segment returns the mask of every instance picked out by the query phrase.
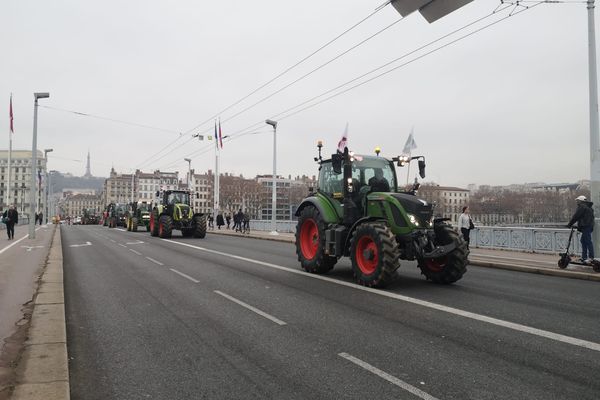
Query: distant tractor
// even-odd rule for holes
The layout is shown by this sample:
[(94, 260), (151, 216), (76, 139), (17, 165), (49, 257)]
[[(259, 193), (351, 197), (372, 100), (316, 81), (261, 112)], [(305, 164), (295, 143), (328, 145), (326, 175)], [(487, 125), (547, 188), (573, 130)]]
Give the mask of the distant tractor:
[(126, 227), (126, 219), (127, 205), (118, 203), (110, 203), (106, 208), (104, 214), (104, 221), (103, 225), (112, 228), (119, 226)]
[(200, 213), (194, 213), (191, 204), (191, 197), (189, 192), (178, 190), (168, 190), (161, 193), (157, 192), (157, 201), (150, 213), (149, 229), (152, 236), (158, 236), (162, 238), (171, 238), (173, 230), (180, 230), (183, 237), (205, 238), (206, 234), (206, 216)]
[(417, 159), (421, 178), (425, 176), (425, 157), (398, 156), (390, 160), (377, 156), (356, 156), (348, 152), (333, 154), (331, 159), (322, 160), (319, 142), (319, 156), (315, 159), (319, 164), (318, 189), (301, 203), (296, 213), (298, 220), (296, 232), (296, 253), (303, 268), (310, 273), (325, 273), (331, 270), (341, 257), (350, 257), (354, 276), (358, 283), (365, 286), (383, 287), (392, 282), (401, 260), (416, 260), (423, 275), (432, 282), (447, 284), (458, 281), (466, 271), (469, 251), (463, 238), (447, 223), (447, 218), (433, 218), (433, 205), (416, 196), (417, 181), (410, 192), (399, 192), (394, 162), (399, 166), (407, 165), (411, 159)]
[(143, 200), (139, 202), (130, 204), (129, 209), (126, 214), (126, 223), (127, 231), (137, 232), (138, 228), (140, 225), (145, 227), (146, 231), (150, 231), (150, 219), (151, 205)]

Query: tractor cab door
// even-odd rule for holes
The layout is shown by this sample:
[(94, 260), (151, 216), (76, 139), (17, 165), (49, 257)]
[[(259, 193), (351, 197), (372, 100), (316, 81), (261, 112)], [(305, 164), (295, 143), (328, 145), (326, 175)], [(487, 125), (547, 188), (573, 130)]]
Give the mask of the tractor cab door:
[(343, 210), (342, 206), (343, 200), (343, 173), (336, 173), (330, 161), (322, 162), (319, 174), (319, 179), (318, 183), (320, 192), (330, 199), (331, 204), (334, 206), (338, 215), (343, 215)]

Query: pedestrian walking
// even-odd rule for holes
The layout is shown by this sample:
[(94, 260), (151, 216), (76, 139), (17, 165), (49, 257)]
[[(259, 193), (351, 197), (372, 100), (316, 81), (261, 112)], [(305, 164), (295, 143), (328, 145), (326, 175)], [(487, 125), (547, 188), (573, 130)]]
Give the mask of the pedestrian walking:
[(243, 232), (244, 234), (248, 234), (250, 233), (249, 220), (250, 220), (249, 217), (248, 213), (243, 213), (242, 221), (243, 227)]
[(593, 203), (587, 200), (585, 196), (581, 195), (576, 198), (577, 208), (568, 225), (566, 226), (570, 228), (577, 222), (577, 229), (581, 234), (582, 255), (581, 259), (585, 264), (590, 264), (594, 258), (594, 249), (591, 235), (593, 230), (594, 222), (594, 212), (592, 207)]
[(229, 230), (230, 228), (231, 218), (230, 214), (227, 214), (226, 217), (226, 221), (227, 229)]
[(470, 240), (470, 230), (474, 228), (474, 225), (470, 216), (469, 211), (469, 206), (464, 206), (462, 210), (462, 214), (458, 217), (458, 227), (463, 237), (467, 244), (467, 248), (469, 248)]
[(220, 227), (225, 225), (223, 216), (220, 212), (217, 216), (217, 221), (216, 219), (217, 227), (219, 230), (222, 228)]
[(3, 213), (3, 221), (6, 225), (8, 238), (9, 240), (14, 239), (14, 227), (17, 222), (18, 224), (18, 213), (13, 205), (11, 205), (8, 210)]
[(237, 225), (236, 226), (236, 232), (238, 231), (243, 233), (243, 221), (244, 215), (241, 208), (237, 213), (236, 213), (234, 217)]
[(38, 215), (39, 221), (39, 225), (42, 225), (43, 221), (43, 214), (41, 211)]
[(214, 218), (212, 214), (209, 214), (208, 221), (208, 226), (210, 229), (214, 229)]

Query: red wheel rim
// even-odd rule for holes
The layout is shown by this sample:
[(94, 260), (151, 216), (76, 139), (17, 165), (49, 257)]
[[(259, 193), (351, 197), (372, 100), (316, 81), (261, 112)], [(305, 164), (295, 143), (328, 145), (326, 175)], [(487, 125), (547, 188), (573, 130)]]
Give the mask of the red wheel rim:
[(316, 256), (319, 246), (319, 234), (318, 227), (316, 223), (313, 219), (308, 219), (302, 223), (300, 234), (300, 245), (303, 256), (308, 260), (312, 259)]
[(150, 231), (153, 232), (154, 232), (154, 224), (155, 226), (154, 216), (155, 215), (151, 214), (150, 219)]
[(425, 264), (428, 269), (434, 272), (439, 272), (443, 270), (446, 265), (447, 261), (447, 257), (442, 257), (434, 259), (429, 259), (425, 260)]
[(359, 268), (363, 274), (368, 275), (374, 273), (376, 269), (379, 262), (378, 249), (376, 244), (372, 238), (368, 236), (363, 236), (365, 237), (360, 238), (356, 246), (356, 261)]
[(159, 222), (158, 226), (159, 228), (159, 236), (162, 237), (164, 232), (164, 227), (163, 223)]

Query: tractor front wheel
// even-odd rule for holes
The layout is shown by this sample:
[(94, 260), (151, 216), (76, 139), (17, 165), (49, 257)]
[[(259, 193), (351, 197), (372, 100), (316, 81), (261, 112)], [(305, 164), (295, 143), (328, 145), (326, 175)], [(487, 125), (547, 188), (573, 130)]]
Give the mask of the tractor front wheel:
[(468, 256), (469, 252), (466, 241), (449, 225), (445, 224), (441, 224), (435, 228), (435, 240), (434, 244), (437, 246), (453, 243), (457, 246), (453, 251), (446, 255), (441, 257), (429, 259), (420, 259), (418, 265), (425, 277), (435, 283), (448, 284), (453, 283), (461, 279), (466, 271), (466, 267), (468, 263)]
[(136, 217), (132, 217), (131, 220), (131, 225), (130, 227), (132, 232), (137, 232), (138, 226), (138, 222)]
[(307, 206), (301, 212), (298, 221), (296, 231), (296, 253), (303, 269), (308, 272), (313, 273), (325, 273), (332, 269), (337, 261), (337, 257), (332, 257), (325, 254), (325, 223), (318, 210), (312, 206)]
[(357, 282), (363, 286), (376, 287), (383, 287), (389, 284), (393, 280), (394, 274), (399, 265), (399, 253), (395, 238), (389, 227), (382, 223), (363, 223), (356, 228), (351, 240), (351, 253), (352, 265), (354, 276)]
[(150, 234), (155, 237), (159, 235), (158, 211), (152, 211), (150, 215), (150, 219), (149, 228)]
[(158, 231), (159, 229), (159, 237), (162, 238), (171, 238), (172, 234), (172, 219), (170, 216), (166, 215), (161, 215), (159, 218)]
[(206, 216), (204, 215), (197, 215), (193, 217), (193, 224), (194, 228), (193, 235), (196, 238), (205, 238), (206, 234), (207, 226)]

